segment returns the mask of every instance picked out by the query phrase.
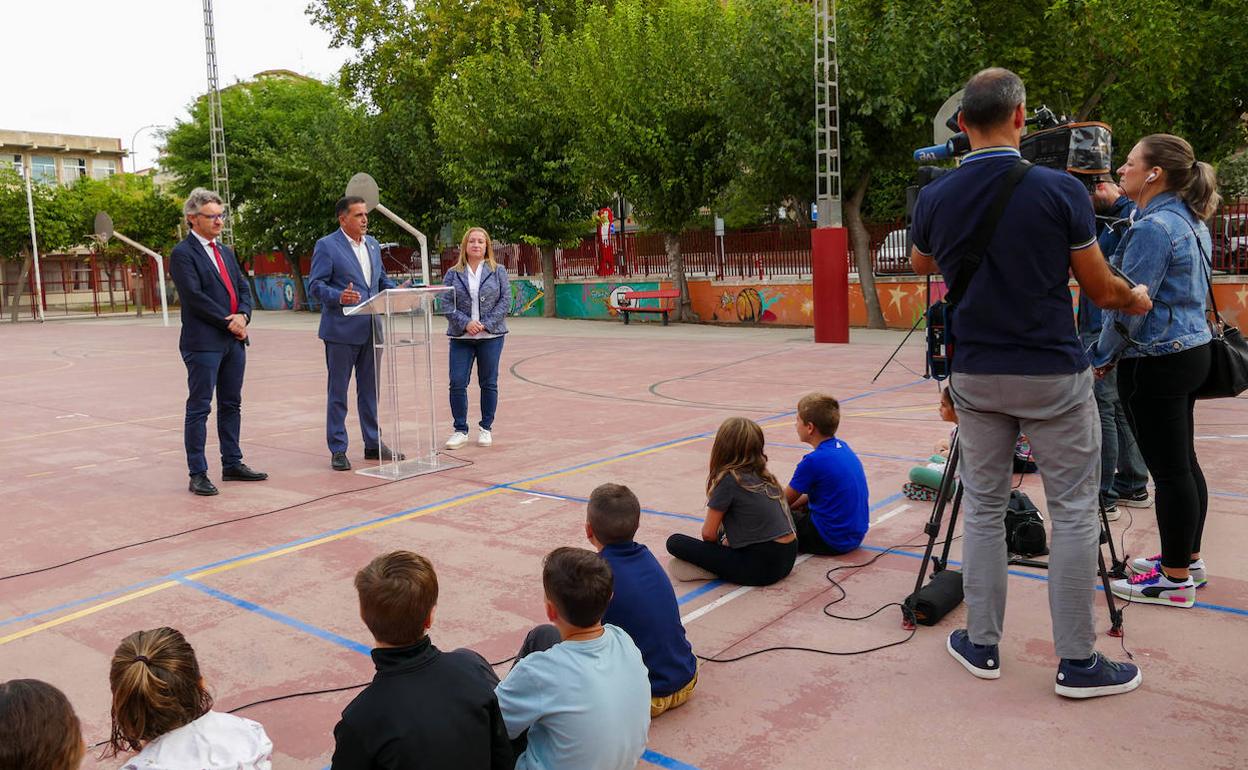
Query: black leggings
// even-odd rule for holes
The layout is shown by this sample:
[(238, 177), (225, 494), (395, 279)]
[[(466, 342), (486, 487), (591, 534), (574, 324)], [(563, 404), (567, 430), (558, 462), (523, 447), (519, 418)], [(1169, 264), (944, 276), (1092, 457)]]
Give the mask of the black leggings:
[(1161, 543), (1162, 565), (1171, 569), (1188, 567), (1193, 553), (1199, 553), (1208, 504), (1208, 490), (1195, 451), (1194, 392), (1206, 379), (1210, 365), (1210, 347), (1204, 345), (1174, 354), (1123, 359), (1119, 365), (1118, 385), (1120, 397), (1140, 450), (1156, 487), (1155, 510)]
[(746, 586), (764, 586), (774, 584), (788, 575), (792, 570), (798, 551), (797, 540), (784, 544), (771, 541), (735, 548), (705, 541), (682, 534), (672, 534), (665, 545), (671, 555), (696, 565), (715, 574), (726, 581)]

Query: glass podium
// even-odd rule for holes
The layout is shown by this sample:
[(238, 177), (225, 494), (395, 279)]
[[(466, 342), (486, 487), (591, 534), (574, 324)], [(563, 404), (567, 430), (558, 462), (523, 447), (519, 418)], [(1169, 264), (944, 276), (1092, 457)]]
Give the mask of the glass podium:
[(380, 459), (377, 466), (360, 469), (356, 473), (390, 480), (397, 480), (468, 465), (437, 452), (440, 445), (436, 403), (446, 401), (446, 386), (435, 390), (433, 362), (433, 317), (444, 313), (454, 304), (454, 289), (445, 285), (385, 290), (364, 302), (343, 309), (345, 315), (372, 315), (380, 442), (391, 450), (391, 459)]

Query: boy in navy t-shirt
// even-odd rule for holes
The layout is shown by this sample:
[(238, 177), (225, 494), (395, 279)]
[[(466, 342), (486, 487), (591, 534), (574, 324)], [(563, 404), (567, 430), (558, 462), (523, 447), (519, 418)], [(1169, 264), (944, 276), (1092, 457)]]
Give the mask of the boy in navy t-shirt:
[(839, 403), (829, 395), (813, 393), (801, 398), (797, 408), (796, 431), (800, 440), (814, 447), (799, 463), (785, 492), (792, 510), (798, 538), (799, 552), (823, 555), (838, 555), (857, 549), (868, 531), (868, 489), (864, 470), (858, 457), (846, 443), (835, 436), (840, 420)]
[(697, 682), (697, 661), (687, 640), (674, 591), (667, 575), (649, 549), (633, 540), (639, 526), (640, 506), (636, 495), (626, 486), (608, 483), (594, 489), (587, 505), (586, 536), (610, 565), (614, 576), (614, 593), (602, 621), (626, 630), (639, 649), (649, 673), (651, 688), (651, 718), (681, 705), (690, 697)]

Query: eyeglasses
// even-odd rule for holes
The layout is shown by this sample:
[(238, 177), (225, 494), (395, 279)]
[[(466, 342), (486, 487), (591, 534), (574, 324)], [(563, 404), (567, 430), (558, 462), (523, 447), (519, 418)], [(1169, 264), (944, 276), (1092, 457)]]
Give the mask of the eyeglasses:
[(208, 214), (198, 213), (194, 216), (197, 216), (207, 218), (216, 221), (223, 221), (226, 219), (226, 215), (224, 213), (216, 214)]

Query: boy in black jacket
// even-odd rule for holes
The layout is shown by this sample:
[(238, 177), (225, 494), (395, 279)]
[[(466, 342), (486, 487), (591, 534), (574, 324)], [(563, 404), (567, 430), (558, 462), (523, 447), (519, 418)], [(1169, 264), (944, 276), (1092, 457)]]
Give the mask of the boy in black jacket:
[(372, 655), (377, 671), (372, 683), (346, 707), (334, 731), (335, 741), (332, 770), (512, 770), (515, 759), (494, 691), (499, 680), (484, 658), (467, 648), (444, 653), (434, 647), (426, 633), (432, 623), (438, 592), (437, 578), (428, 559), (408, 551), (396, 551), (376, 558), (355, 576), (361, 616), (377, 643)]

